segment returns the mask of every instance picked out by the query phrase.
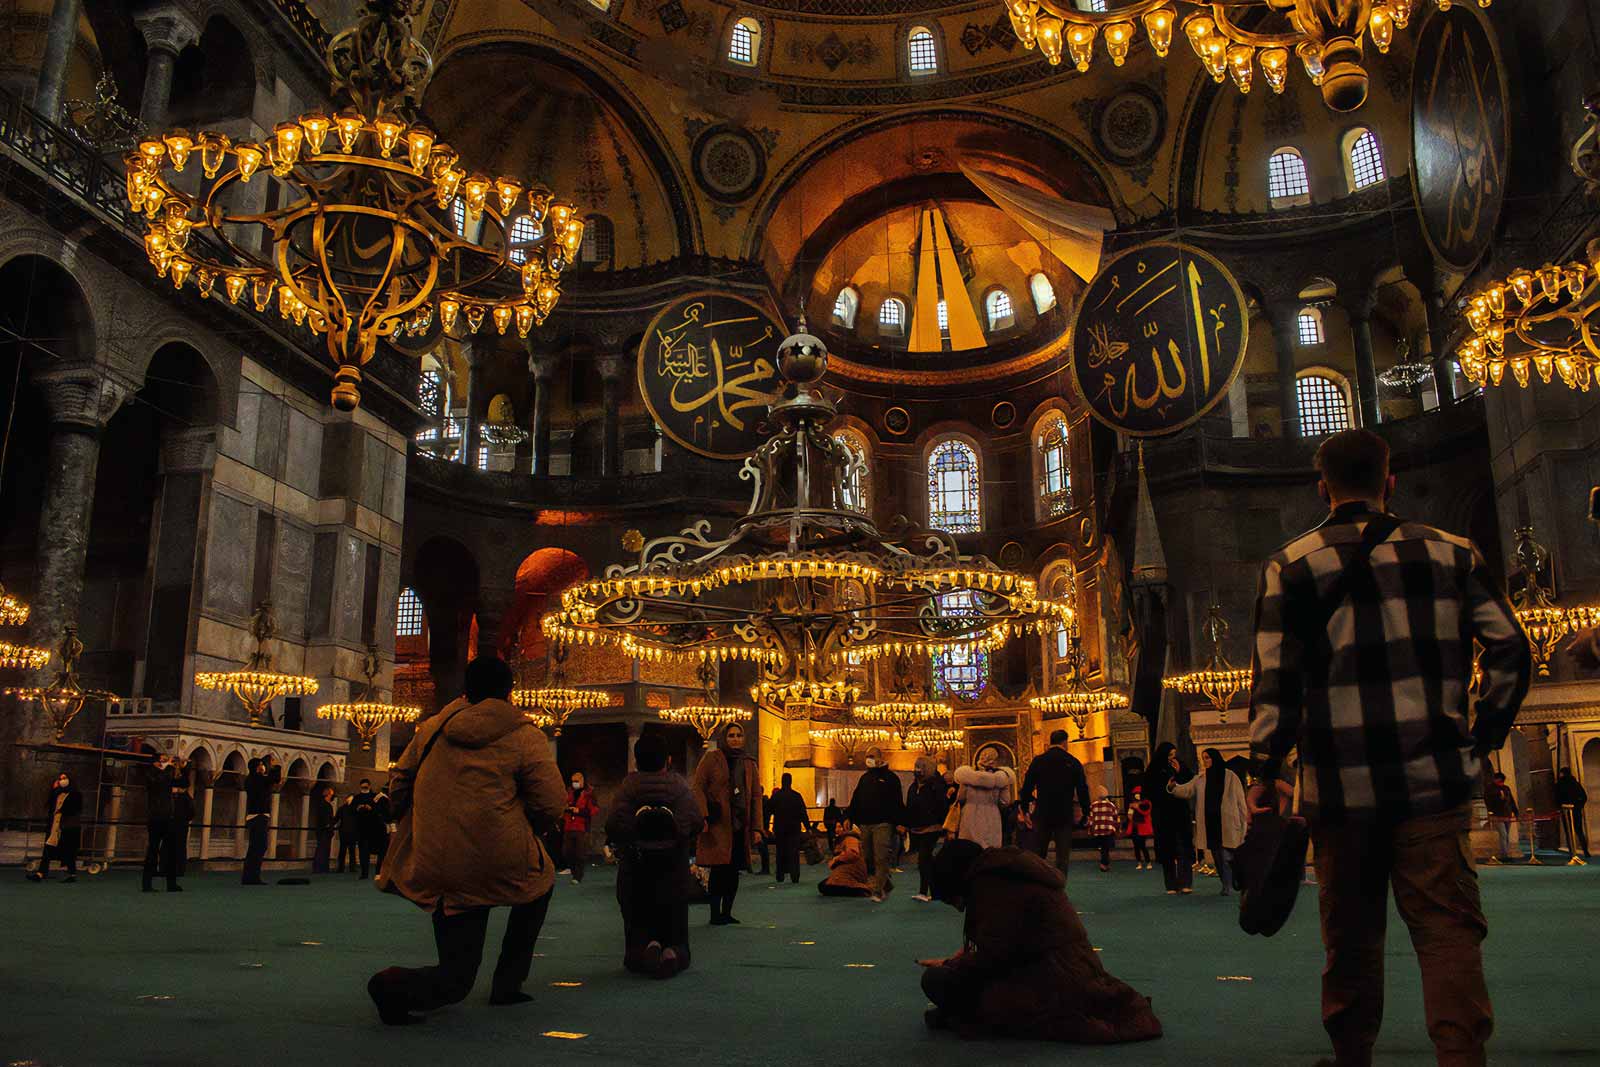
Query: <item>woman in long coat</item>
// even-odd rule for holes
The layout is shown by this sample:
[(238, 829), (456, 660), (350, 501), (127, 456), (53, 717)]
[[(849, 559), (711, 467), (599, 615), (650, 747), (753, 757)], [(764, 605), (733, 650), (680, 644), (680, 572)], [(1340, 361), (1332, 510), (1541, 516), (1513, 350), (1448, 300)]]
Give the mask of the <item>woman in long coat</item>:
[(976, 843), (984, 847), (999, 847), (1003, 841), (1002, 807), (1012, 801), (1016, 782), (1008, 770), (999, 767), (996, 749), (987, 748), (978, 754), (977, 767), (959, 767), (953, 775), (958, 788), (957, 803), (961, 805), (958, 838)]
[(1202, 755), (1203, 768), (1200, 774), (1184, 783), (1169, 782), (1167, 788), (1171, 794), (1196, 805), (1195, 838), (1197, 847), (1207, 850), (1215, 859), (1222, 895), (1228, 895), (1232, 887), (1232, 852), (1243, 842), (1248, 825), (1248, 812), (1244, 789), (1237, 775), (1226, 767), (1217, 748), (1207, 748)]
[(50, 800), (51, 821), (38, 869), (29, 877), (35, 881), (43, 881), (47, 875), (51, 859), (59, 861), (66, 870), (65, 882), (76, 882), (76, 858), (80, 847), (82, 799), (81, 792), (73, 785), (71, 777), (67, 772), (61, 772), (52, 785)]
[(859, 833), (847, 820), (840, 830), (839, 839), (829, 863), (830, 873), (818, 886), (819, 894), (826, 896), (865, 897), (872, 892), (872, 883), (868, 873)]
[(1171, 742), (1163, 742), (1157, 749), (1145, 775), (1143, 795), (1151, 803), (1155, 856), (1163, 871), (1167, 895), (1192, 893), (1193, 864), (1194, 860), (1193, 821), (1188, 804), (1168, 792), (1167, 785), (1172, 782), (1187, 782), (1191, 773), (1180, 763), (1174, 764), (1177, 749)]
[(745, 754), (745, 729), (739, 722), (727, 725), (717, 748), (704, 752), (696, 768), (692, 785), (698, 802), (706, 815), (706, 826), (697, 840), (695, 856), (698, 865), (709, 869), (708, 890), (712, 925), (738, 924), (730, 912), (737, 892), (740, 872), (749, 869), (749, 858), (759, 837), (761, 821), (761, 792), (757, 782), (755, 761)]

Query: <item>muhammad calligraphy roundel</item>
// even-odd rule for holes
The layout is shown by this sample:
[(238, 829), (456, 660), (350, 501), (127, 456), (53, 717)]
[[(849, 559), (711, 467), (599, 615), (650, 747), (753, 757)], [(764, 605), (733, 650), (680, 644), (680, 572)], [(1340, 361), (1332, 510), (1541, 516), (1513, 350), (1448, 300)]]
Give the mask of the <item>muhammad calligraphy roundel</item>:
[(1225, 397), (1244, 362), (1248, 336), (1244, 298), (1235, 278), (1219, 260), (1198, 248), (1175, 242), (1153, 242), (1122, 251), (1107, 262), (1083, 294), (1073, 328), (1070, 365), (1074, 383), (1095, 418), (1118, 431), (1135, 437), (1172, 433), (1195, 422)]
[(728, 294), (704, 292), (676, 299), (654, 317), (641, 340), (637, 362), (639, 387), (648, 409), (665, 434), (680, 445), (704, 456), (734, 460), (749, 454), (765, 440), (767, 408), (781, 388), (776, 352), (787, 331), (769, 312), (749, 300)]
[(1505, 72), (1490, 28), (1477, 12), (1461, 5), (1431, 16), (1418, 34), (1412, 77), (1412, 170), (1416, 205), (1426, 241), (1441, 264), (1462, 272), (1472, 268), (1488, 247), (1500, 217), (1508, 174), (1509, 118)]

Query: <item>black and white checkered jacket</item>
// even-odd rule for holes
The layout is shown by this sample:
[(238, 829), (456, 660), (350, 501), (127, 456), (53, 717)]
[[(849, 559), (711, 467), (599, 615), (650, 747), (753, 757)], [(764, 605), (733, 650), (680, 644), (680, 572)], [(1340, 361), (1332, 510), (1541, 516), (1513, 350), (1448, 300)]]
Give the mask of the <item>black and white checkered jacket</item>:
[[(1257, 602), (1251, 711), (1251, 751), (1257, 774), (1266, 781), (1277, 777), (1287, 754), (1299, 746), (1303, 813), (1325, 823), (1351, 818), (1401, 819), (1445, 811), (1468, 801), (1480, 779), (1480, 756), (1504, 743), (1530, 682), (1529, 646), (1508, 602), (1470, 540), (1405, 520), (1373, 549), (1369, 566), (1354, 568), (1325, 628), (1307, 633), (1328, 612), (1321, 599), (1336, 584), (1376, 513), (1363, 503), (1342, 504), (1323, 524), (1280, 549), (1263, 567)], [(1475, 641), (1483, 646), (1481, 691), (1469, 692)]]

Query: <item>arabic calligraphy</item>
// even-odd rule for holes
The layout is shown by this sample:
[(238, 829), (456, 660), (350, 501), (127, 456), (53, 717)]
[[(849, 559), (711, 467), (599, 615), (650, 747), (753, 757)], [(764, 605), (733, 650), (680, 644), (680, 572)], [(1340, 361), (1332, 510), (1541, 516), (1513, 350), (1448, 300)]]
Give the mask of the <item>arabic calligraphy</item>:
[(1074, 334), (1072, 372), (1095, 417), (1123, 432), (1140, 435), (1170, 432), (1199, 418), (1225, 395), (1242, 365), (1246, 336), (1242, 294), (1222, 264), (1205, 253), (1174, 243), (1159, 242), (1128, 250), (1108, 263), (1086, 292)]
[(679, 443), (703, 454), (729, 459), (746, 453), (760, 443), (758, 425), (779, 382), (776, 371), (776, 350), (783, 330), (765, 311), (741, 298), (718, 294), (704, 294), (679, 300), (659, 313), (641, 341), (639, 364), (640, 389), (651, 412), (665, 433)]

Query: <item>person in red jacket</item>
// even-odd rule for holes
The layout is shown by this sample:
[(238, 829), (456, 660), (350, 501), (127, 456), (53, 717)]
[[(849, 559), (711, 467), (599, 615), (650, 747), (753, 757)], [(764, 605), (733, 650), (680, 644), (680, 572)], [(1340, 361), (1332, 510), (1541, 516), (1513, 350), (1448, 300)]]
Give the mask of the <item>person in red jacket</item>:
[(1134, 785), (1130, 792), (1130, 800), (1126, 812), (1126, 833), (1131, 838), (1136, 861), (1136, 870), (1152, 869), (1154, 865), (1145, 841), (1153, 835), (1153, 825), (1150, 802), (1143, 797), (1141, 786)]
[(586, 853), (587, 837), (593, 817), (599, 814), (600, 809), (594, 797), (592, 789), (587, 786), (583, 772), (574, 770), (570, 777), (566, 808), (562, 818), (563, 842), (563, 856), (568, 866), (561, 873), (571, 875), (573, 884), (582, 883)]

